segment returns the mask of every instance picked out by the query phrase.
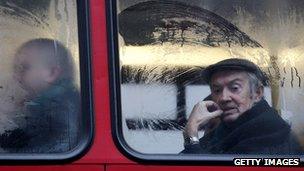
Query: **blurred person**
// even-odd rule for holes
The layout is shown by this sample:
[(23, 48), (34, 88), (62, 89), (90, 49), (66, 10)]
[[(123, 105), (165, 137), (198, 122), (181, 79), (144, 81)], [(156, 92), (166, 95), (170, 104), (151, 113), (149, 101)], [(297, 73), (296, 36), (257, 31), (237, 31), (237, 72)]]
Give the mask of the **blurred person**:
[[(202, 76), (210, 86), (211, 94), (207, 100), (199, 102), (194, 106), (184, 130), (185, 149), (181, 153), (212, 154), (301, 154), (302, 150), (296, 138), (293, 134), (289, 126), (280, 116), (275, 109), (271, 108), (264, 98), (264, 86), (268, 80), (258, 66), (248, 60), (234, 58), (221, 61), (213, 65), (208, 66), (203, 72)], [(220, 118), (220, 124), (214, 130), (205, 133), (203, 137), (199, 139), (198, 134), (199, 129), (204, 127), (215, 118)]]
[(20, 85), (28, 94), (23, 106), (24, 109), (17, 114), (14, 121), (18, 126), (15, 130), (7, 131), (0, 136), (0, 144), (3, 149), (12, 152), (36, 152), (40, 153), (59, 152), (64, 152), (69, 150), (76, 146), (79, 138), (78, 135), (81, 130), (80, 117), (80, 99), (79, 92), (75, 86), (74, 81), (74, 66), (72, 57), (69, 51), (58, 41), (50, 39), (41, 38), (31, 40), (21, 45), (15, 54), (14, 63), (14, 77)]

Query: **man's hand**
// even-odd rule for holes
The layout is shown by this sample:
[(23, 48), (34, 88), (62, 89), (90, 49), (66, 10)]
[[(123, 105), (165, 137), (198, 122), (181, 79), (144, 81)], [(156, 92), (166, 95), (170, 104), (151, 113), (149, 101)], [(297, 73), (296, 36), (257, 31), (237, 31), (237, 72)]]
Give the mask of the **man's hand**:
[(199, 127), (206, 125), (210, 120), (219, 116), (223, 113), (223, 112), (215, 102), (211, 101), (204, 101), (197, 103), (192, 110), (184, 131), (184, 136), (193, 137), (198, 137), (198, 131)]

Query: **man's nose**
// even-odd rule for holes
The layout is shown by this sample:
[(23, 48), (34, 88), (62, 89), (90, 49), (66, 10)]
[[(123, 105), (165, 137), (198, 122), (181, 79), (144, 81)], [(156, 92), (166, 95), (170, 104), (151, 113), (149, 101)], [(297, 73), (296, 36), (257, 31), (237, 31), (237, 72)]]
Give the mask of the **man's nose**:
[(220, 100), (224, 102), (232, 100), (231, 99), (231, 92), (229, 90), (225, 89), (223, 89), (222, 94)]

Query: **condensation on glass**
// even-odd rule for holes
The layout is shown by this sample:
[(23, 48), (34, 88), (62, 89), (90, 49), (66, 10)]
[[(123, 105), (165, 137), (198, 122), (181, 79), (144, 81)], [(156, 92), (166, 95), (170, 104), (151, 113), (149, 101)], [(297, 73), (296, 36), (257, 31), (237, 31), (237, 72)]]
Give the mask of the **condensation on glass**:
[[(117, 7), (119, 38), (119, 56), (121, 72), (121, 93), (122, 123), (123, 137), (129, 146), (136, 151), (147, 154), (177, 154), (184, 149), (184, 142), (182, 132), (192, 109), (195, 104), (207, 97), (210, 93), (209, 86), (201, 79), (200, 72), (208, 66), (224, 59), (233, 58), (240, 58), (247, 59), (258, 65), (269, 78), (268, 84), (265, 88), (264, 96), (268, 103), (279, 112), (280, 116), (289, 124), (303, 146), (304, 140), (304, 128), (303, 81), (304, 71), (302, 66), (304, 62), (303, 50), (304, 46), (303, 13), (302, 9), (304, 5), (301, 1), (289, 1), (285, 0), (275, 1), (270, 0), (248, 1), (194, 0), (156, 1), (142, 0), (119, 0)], [(200, 130), (199, 135), (203, 136), (204, 132)]]
[(47, 0), (41, 1), (31, 0), (27, 1), (11, 0), (2, 0), (0, 3), (0, 35), (2, 42), (1, 48), (0, 77), (0, 110), (1, 114), (0, 123), (0, 147), (2, 153), (62, 153), (71, 151), (79, 145), (83, 131), (80, 98), (79, 60), (77, 14), (76, 0), (69, 1), (55, 0)]

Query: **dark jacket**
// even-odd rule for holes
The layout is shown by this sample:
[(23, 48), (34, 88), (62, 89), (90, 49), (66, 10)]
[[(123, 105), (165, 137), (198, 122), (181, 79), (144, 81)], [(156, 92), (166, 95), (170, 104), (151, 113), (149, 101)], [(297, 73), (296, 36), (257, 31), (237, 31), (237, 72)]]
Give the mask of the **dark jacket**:
[(80, 107), (80, 98), (79, 93), (75, 87), (68, 81), (62, 81), (53, 85), (45, 91), (40, 94), (35, 98), (29, 101), (25, 102), (25, 110), (22, 115), (15, 119), (19, 126), (17, 129), (6, 132), (0, 136), (0, 144), (3, 149), (12, 152), (32, 152), (39, 153), (64, 152), (68, 151), (77, 145), (79, 138), (79, 133), (81, 128)]
[(255, 105), (249, 110), (243, 114), (234, 122), (228, 125), (223, 122), (214, 130), (200, 139), (200, 144), (194, 145), (187, 145), (181, 153), (210, 154), (208, 153), (215, 154), (300, 154), (302, 151), (295, 137), (291, 132), (290, 126), (282, 119), (274, 109), (270, 107), (266, 101), (263, 99)]

